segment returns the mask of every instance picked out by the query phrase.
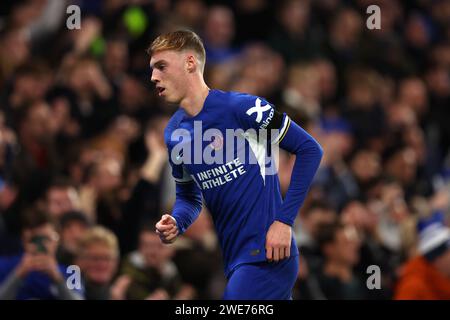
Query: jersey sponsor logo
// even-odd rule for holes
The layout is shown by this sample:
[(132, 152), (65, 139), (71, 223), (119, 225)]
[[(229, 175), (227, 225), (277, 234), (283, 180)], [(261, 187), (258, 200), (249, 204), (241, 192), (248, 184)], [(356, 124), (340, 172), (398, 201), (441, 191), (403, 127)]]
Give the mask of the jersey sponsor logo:
[(269, 115), (263, 122), (259, 128), (262, 129), (266, 129), (267, 127), (270, 123), (274, 115), (274, 109), (272, 108), (269, 114)]
[(239, 158), (237, 158), (223, 165), (208, 169), (198, 173), (195, 176), (197, 184), (201, 189), (205, 190), (210, 189), (221, 186), (230, 182), (238, 178), (246, 173), (246, 171), (243, 164)]
[[(261, 99), (257, 98), (255, 102), (255, 106), (254, 106), (250, 108), (246, 111), (246, 114), (250, 116), (255, 113), (257, 113), (256, 120), (257, 123), (260, 123), (263, 117), (264, 112), (269, 111), (267, 110), (271, 109), (273, 110), (272, 106), (268, 104), (262, 106), (261, 103), (262, 102)], [(273, 111), (272, 113), (271, 112), (273, 118)]]

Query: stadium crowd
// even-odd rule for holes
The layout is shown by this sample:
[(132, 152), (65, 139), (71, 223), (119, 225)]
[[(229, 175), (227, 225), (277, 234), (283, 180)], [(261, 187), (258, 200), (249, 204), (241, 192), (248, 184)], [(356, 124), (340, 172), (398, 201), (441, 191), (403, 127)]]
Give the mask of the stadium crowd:
[[(264, 97), (315, 137), (324, 148), (324, 158), (294, 227), (300, 251), (300, 268), (293, 299), (450, 299), (450, 1), (442, 0), (245, 0), (225, 1), (203, 0), (78, 0), (25, 0), (0, 2), (0, 299), (220, 299), (225, 285), (220, 252), (210, 216), (205, 208), (193, 226), (172, 245), (162, 245), (153, 225), (163, 213), (170, 213), (175, 191), (163, 135), (165, 125), (177, 107), (165, 104), (156, 97), (146, 48), (159, 33), (186, 27), (198, 33), (205, 42), (207, 60), (205, 73), (209, 87), (244, 92)], [(286, 153), (280, 153), (279, 175), (282, 192), (287, 190), (294, 158)], [(82, 275), (82, 290), (69, 290), (65, 281), (69, 265), (78, 265)], [(66, 8), (73, 3), (81, 8), (81, 29), (68, 30)], [(380, 6), (381, 29), (369, 30), (366, 25), (368, 5)], [(369, 265), (379, 269), (381, 277), (371, 290)]]

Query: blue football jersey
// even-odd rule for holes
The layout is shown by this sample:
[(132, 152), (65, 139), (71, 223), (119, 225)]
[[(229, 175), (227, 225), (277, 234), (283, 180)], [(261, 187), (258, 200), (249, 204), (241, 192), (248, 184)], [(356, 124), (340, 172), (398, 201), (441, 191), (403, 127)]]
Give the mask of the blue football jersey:
[[(283, 201), (280, 190), (280, 185), (274, 161), (274, 153), (271, 147), (282, 141), (291, 123), (289, 116), (278, 114), (277, 134), (265, 136), (275, 119), (275, 108), (263, 98), (241, 93), (210, 90), (202, 109), (197, 115), (191, 117), (181, 108), (175, 113), (169, 122), (165, 131), (165, 139), (168, 149), (172, 173), (178, 187), (189, 185), (189, 197), (202, 195), (204, 203), (212, 216), (222, 250), (226, 275), (240, 264), (266, 260), (265, 244), (267, 231), (276, 218), (282, 207)], [(185, 212), (191, 210), (180, 205), (172, 213), (182, 234), (196, 216), (199, 210), (193, 210), (189, 213)], [(292, 238), (291, 249), (291, 256), (299, 255), (296, 241)], [(190, 220), (185, 218), (190, 215)]]

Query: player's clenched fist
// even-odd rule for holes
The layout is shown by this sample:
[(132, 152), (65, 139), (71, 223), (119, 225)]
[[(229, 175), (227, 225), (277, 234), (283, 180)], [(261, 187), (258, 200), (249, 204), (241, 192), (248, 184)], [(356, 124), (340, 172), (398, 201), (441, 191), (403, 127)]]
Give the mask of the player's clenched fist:
[(175, 218), (167, 214), (166, 214), (162, 216), (160, 221), (156, 224), (156, 231), (160, 238), (162, 242), (167, 244), (170, 243), (174, 242), (179, 232), (177, 226)]

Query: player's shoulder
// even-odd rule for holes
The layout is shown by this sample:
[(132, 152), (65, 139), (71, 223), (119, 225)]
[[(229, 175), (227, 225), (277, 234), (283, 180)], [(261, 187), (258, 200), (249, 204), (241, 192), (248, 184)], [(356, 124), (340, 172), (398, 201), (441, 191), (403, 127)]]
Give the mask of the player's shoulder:
[(164, 138), (167, 146), (170, 139), (170, 138), (172, 134), (179, 126), (184, 117), (184, 111), (180, 108), (175, 112), (169, 120), (164, 131)]
[(215, 90), (215, 99), (227, 105), (232, 108), (237, 107), (235, 108), (249, 107), (253, 106), (259, 102), (265, 104), (268, 103), (265, 98), (246, 93), (239, 92), (233, 91), (229, 91)]

